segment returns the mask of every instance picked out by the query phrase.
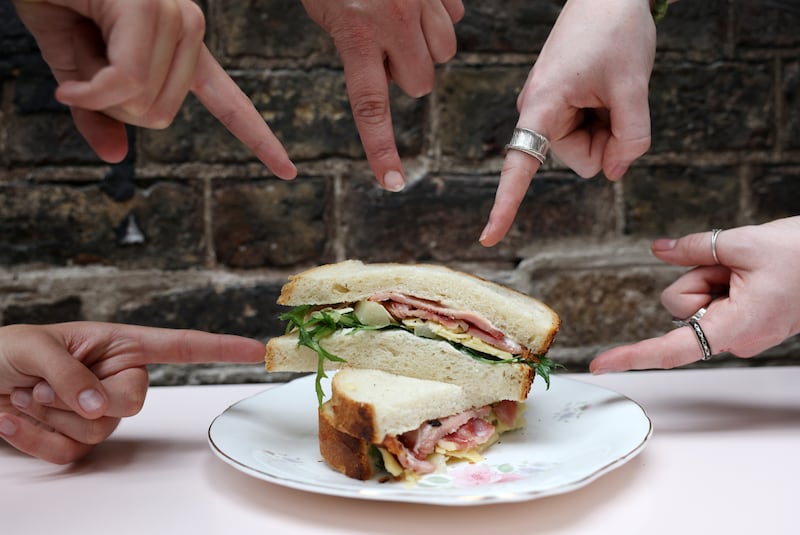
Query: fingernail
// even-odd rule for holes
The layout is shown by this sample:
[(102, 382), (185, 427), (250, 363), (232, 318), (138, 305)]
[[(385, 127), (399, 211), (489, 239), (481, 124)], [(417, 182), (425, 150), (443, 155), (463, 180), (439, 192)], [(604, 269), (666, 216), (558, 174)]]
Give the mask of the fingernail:
[(594, 369), (590, 372), (594, 375), (601, 375), (613, 372), (614, 371), (606, 368), (602, 368), (598, 369)]
[(487, 225), (483, 230), (479, 238), (479, 242), (483, 242), (487, 236), (489, 232), (489, 225)]
[(71, 106), (72, 102), (68, 95), (64, 97), (63, 92), (58, 91), (60, 92), (56, 92), (55, 97), (58, 102), (66, 106)]
[(2, 418), (4, 419), (0, 419), (0, 434), (8, 437), (12, 436), (16, 433), (17, 429), (16, 424), (12, 421), (8, 419)]
[(398, 192), (404, 189), (405, 183), (402, 174), (397, 171), (393, 170), (387, 172), (384, 176), (384, 188), (390, 191)]
[(78, 402), (82, 409), (87, 412), (95, 412), (103, 406), (104, 400), (100, 393), (96, 390), (92, 389), (88, 389), (79, 393), (78, 398)]
[(674, 239), (658, 239), (653, 242), (652, 247), (652, 251), (668, 251), (673, 249), (678, 241)]
[(31, 398), (31, 394), (26, 390), (16, 390), (11, 393), (10, 397), (12, 404), (16, 407), (20, 409), (26, 409), (30, 404)]
[(34, 387), (33, 392), (33, 396), (36, 401), (42, 404), (46, 405), (50, 405), (54, 403), (55, 399), (55, 394), (52, 388), (48, 384), (44, 383), (39, 383)]
[(612, 168), (610, 173), (607, 178), (611, 180), (617, 180), (621, 179), (628, 170), (629, 166), (625, 164), (617, 164)]

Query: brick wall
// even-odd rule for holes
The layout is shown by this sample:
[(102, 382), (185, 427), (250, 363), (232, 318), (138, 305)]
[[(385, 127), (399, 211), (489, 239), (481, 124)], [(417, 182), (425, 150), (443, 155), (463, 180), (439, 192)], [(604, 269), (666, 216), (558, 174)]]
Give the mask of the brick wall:
[[(119, 166), (100, 163), (75, 130), (67, 111), (52, 99), (54, 84), (9, 2), (0, 3), (0, 313), (2, 323), (102, 320), (237, 333), (264, 339), (281, 332), (276, 296), (287, 275), (312, 265), (351, 257), (368, 261), (441, 262), (485, 276), (542, 298), (561, 314), (564, 325), (551, 354), (571, 371), (582, 371), (599, 349), (657, 335), (672, 327), (658, 300), (659, 292), (681, 272), (652, 259), (647, 245), (652, 238), (760, 222), (800, 212), (800, 17), (764, 8), (759, 0), (674, 3), (659, 30), (658, 54), (651, 84), (653, 147), (621, 183), (581, 179), (553, 160), (537, 175), (508, 238), (491, 250), (476, 242), (492, 203), (505, 144), (516, 121), (515, 98), (563, 2), (543, 0), (466, 0), (467, 17), (458, 26), (459, 54), (439, 71), (435, 93), (417, 101), (395, 93), (393, 109), (397, 139), (411, 183), (401, 194), (378, 189), (368, 169), (350, 113), (339, 61), (329, 38), (310, 21), (297, 0), (205, 1), (209, 46), (265, 116), (298, 165), (301, 174), (293, 184), (275, 179), (190, 96), (173, 125), (164, 131), (131, 130), (132, 154)], [(153, 367), (153, 384), (269, 380), (260, 366)], [(750, 361), (723, 359), (724, 365), (800, 364), (795, 340)]]

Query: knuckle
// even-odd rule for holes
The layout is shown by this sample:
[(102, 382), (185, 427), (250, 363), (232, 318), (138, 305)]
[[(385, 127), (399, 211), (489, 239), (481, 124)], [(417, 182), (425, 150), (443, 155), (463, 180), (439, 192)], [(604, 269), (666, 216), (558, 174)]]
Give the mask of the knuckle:
[(184, 8), (183, 13), (183, 25), (185, 34), (202, 38), (206, 30), (206, 21), (202, 10), (199, 5), (193, 2), (186, 3), (183, 3)]
[(451, 7), (451, 20), (456, 23), (462, 20), (465, 15), (465, 8), (463, 3), (460, 0), (453, 3)]
[(389, 106), (388, 100), (383, 95), (372, 93), (366, 93), (354, 96), (352, 106), (354, 115), (358, 121), (371, 125), (383, 124), (387, 117)]
[(126, 105), (123, 110), (131, 124), (149, 129), (162, 130), (170, 126), (175, 119), (175, 113), (154, 108), (150, 108), (143, 105)]
[(148, 128), (159, 130), (165, 129), (171, 125), (175, 118), (175, 112), (162, 110), (152, 110), (149, 116)]
[(415, 98), (419, 98), (431, 93), (434, 87), (435, 79), (435, 73), (431, 64), (430, 68), (422, 69), (417, 72), (411, 82), (406, 84), (403, 88), (410, 97)]
[(457, 51), (457, 44), (455, 39), (450, 39), (440, 47), (436, 52), (436, 57), (433, 59), (438, 63), (444, 63), (450, 60), (456, 55)]
[(601, 164), (592, 162), (590, 163), (584, 163), (578, 164), (573, 167), (574, 172), (582, 178), (586, 179), (590, 179), (596, 176), (602, 169)]

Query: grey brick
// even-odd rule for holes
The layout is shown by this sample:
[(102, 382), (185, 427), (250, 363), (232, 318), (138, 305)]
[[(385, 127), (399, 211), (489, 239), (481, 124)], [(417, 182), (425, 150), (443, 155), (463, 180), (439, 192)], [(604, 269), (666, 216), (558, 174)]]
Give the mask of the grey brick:
[[(0, 186), (0, 233), (4, 238), (0, 245), (0, 264), (41, 263), (56, 265), (79, 264), (103, 264), (129, 268), (146, 267), (173, 269), (201, 265), (204, 260), (204, 245), (202, 237), (202, 219), (196, 216), (202, 212), (202, 197), (199, 191), (189, 186), (166, 182), (153, 185), (128, 202), (115, 203), (102, 193), (98, 184), (79, 186), (20, 183)], [(125, 244), (122, 239), (132, 215), (144, 238), (144, 243)]]
[(772, 219), (800, 215), (800, 166), (790, 166), (772, 166), (755, 168), (752, 186), (752, 200), (755, 222), (765, 222)]
[(473, 0), (465, 3), (465, 16), (456, 26), (459, 50), (465, 52), (509, 52), (532, 53), (540, 50), (561, 10), (564, 1), (548, 0), (533, 2), (522, 0), (509, 0), (501, 3), (491, 0)]
[(213, 239), (218, 262), (230, 267), (241, 268), (253, 268), (271, 266), (286, 266), (310, 262), (323, 263), (331, 257), (326, 254), (325, 245), (330, 233), (326, 219), (326, 207), (330, 193), (325, 180), (299, 176), (293, 183), (274, 180), (251, 182), (219, 181), (215, 184), (213, 218)]
[(740, 185), (734, 169), (727, 167), (722, 168), (692, 166), (688, 167), (669, 167), (632, 170), (625, 178), (626, 200), (626, 226), (628, 234), (652, 238), (672, 236), (677, 237), (686, 233), (699, 232), (717, 227), (724, 228), (734, 226), (738, 223)]
[(516, 98), (524, 83), (529, 71), (529, 67), (486, 67), (482, 68), (453, 68), (442, 73), (439, 82), (440, 107), (441, 119), (440, 130), (442, 153), (463, 160), (476, 160), (500, 155), (512, 132), (518, 118)]
[(677, 151), (684, 153), (700, 153), (709, 151), (770, 149), (775, 143), (773, 70), (768, 62), (721, 62), (709, 64), (682, 62), (657, 61), (651, 80), (651, 110), (653, 139), (652, 152)]
[(604, 180), (586, 181), (572, 177), (543, 174), (535, 179), (520, 209), (513, 227), (504, 241), (492, 248), (485, 248), (477, 242), (493, 203), (497, 185), (497, 177), (473, 176), (429, 176), (409, 186), (401, 193), (386, 192), (373, 184), (371, 180), (350, 180), (345, 194), (344, 205), (358, 208), (344, 211), (343, 221), (348, 233), (346, 252), (348, 256), (373, 261), (434, 262), (515, 260), (521, 247), (563, 237), (581, 236), (594, 238), (613, 232), (616, 223), (613, 208), (613, 192), (611, 184)]

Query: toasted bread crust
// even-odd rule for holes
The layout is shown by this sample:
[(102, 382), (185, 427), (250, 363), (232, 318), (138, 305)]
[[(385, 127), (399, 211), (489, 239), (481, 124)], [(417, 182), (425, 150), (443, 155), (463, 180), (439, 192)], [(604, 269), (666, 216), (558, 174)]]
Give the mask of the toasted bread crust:
[(336, 422), (342, 431), (351, 436), (359, 438), (371, 443), (381, 443), (384, 437), (380, 436), (375, 424), (377, 417), (374, 408), (371, 404), (359, 402), (345, 396), (336, 396), (331, 400)]
[(371, 446), (369, 442), (349, 435), (337, 429), (334, 424), (333, 412), (329, 403), (325, 403), (319, 410), (319, 447), (321, 455), (329, 466), (351, 478), (362, 480), (367, 480), (376, 475), (377, 471), (370, 459), (369, 450)]

